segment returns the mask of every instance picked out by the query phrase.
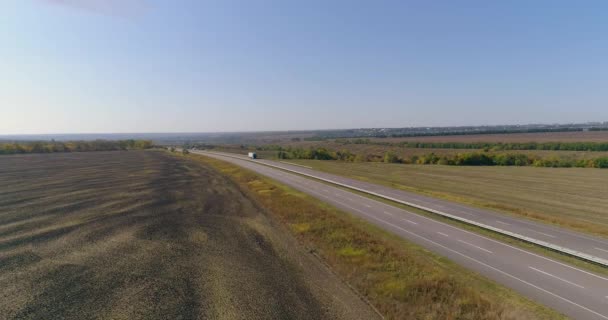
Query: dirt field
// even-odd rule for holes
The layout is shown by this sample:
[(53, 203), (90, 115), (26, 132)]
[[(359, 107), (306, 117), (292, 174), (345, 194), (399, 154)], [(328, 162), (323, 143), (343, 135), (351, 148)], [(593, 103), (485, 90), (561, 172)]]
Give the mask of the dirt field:
[(315, 167), (320, 170), (417, 192), (451, 200), (466, 203), (523, 216), (567, 227), (608, 237), (608, 170), (601, 169), (573, 168), (498, 167), (434, 166), (376, 163), (348, 163), (333, 161), (291, 160), (289, 161)]
[(7, 319), (337, 319), (370, 319), (377, 316), (374, 312), (290, 236), (243, 195), (236, 185), (206, 166), (161, 152), (147, 151), (130, 151), (42, 155), (0, 156), (0, 308), (0, 318)]
[(555, 132), (533, 133), (494, 134), (464, 135), (430, 136), (422, 137), (384, 138), (369, 139), (373, 141), (400, 142), (404, 141), (419, 142), (462, 142), (466, 143), (475, 142), (608, 142), (608, 131), (590, 131), (588, 132)]

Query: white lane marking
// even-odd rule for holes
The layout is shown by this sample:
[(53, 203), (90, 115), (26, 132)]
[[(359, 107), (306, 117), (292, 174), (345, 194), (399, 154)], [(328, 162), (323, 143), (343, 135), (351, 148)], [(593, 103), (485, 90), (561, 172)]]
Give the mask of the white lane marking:
[[(608, 278), (574, 267), (528, 251), (510, 245), (475, 233), (470, 231), (465, 230), (431, 218), (426, 217), (422, 215), (418, 215), (419, 218), (425, 219), (431, 222), (439, 224), (452, 229), (472, 235), (472, 236), (481, 238), (509, 248), (535, 257), (543, 260), (548, 261), (573, 270), (583, 273), (601, 280), (608, 281)], [(407, 213), (412, 214), (411, 212), (392, 206), (376, 200), (371, 199), (373, 201), (391, 208), (401, 210)], [(211, 152), (207, 152), (214, 155), (218, 158), (226, 160), (225, 158), (235, 158), (232, 156), (219, 154)], [(595, 239), (576, 234), (575, 236), (586, 238), (597, 242), (604, 243)], [(599, 315), (598, 313), (581, 306), (582, 308)], [(521, 222), (532, 225), (533, 224), (521, 219)], [(570, 301), (560, 296), (556, 296), (569, 302)], [(239, 159), (244, 160), (249, 164), (249, 159)], [(365, 197), (354, 194), (353, 195), (363, 198)], [(608, 319), (608, 317), (602, 316), (603, 318)], [(230, 162), (234, 163), (234, 161), (228, 160)], [(349, 197), (348, 200), (353, 201)], [(365, 198), (369, 200), (370, 198)], [(541, 290), (545, 289), (540, 288)]]
[(353, 199), (351, 198), (346, 198), (350, 201), (353, 201)]
[(449, 237), (450, 236), (446, 234), (441, 232), (436, 232), (439, 234), (445, 237)]
[(371, 205), (365, 204), (366, 207), (371, 208)]
[[(608, 320), (608, 317), (601, 314), (595, 311), (570, 300), (552, 292), (526, 281), (497, 268), (471, 257), (464, 254), (460, 252), (447, 247), (434, 241), (410, 231), (393, 224), (389, 222), (369, 214), (343, 203), (340, 204), (350, 208), (352, 210), (360, 212), (360, 213), (380, 222), (424, 240), (430, 243), (468, 259), (473, 261), (495, 271), (521, 282), (534, 288), (564, 301), (600, 317)], [(314, 191), (311, 192), (315, 193)]]
[(384, 215), (385, 214), (392, 216), (393, 216), (393, 214), (387, 211), (384, 211)]
[[(420, 218), (425, 219), (431, 222), (439, 224), (461, 232), (464, 232), (473, 236), (481, 238), (495, 243), (533, 256), (562, 266), (594, 277), (608, 282), (608, 278), (565, 264), (551, 259), (525, 250), (520, 248), (515, 247), (505, 243), (480, 235), (470, 231), (465, 230), (431, 218), (420, 215), (416, 215)], [(371, 200), (381, 205), (395, 209), (400, 210), (406, 213), (413, 214), (406, 210), (393, 206), (387, 204), (373, 199), (354, 194), (355, 196), (369, 200)]]
[[(432, 200), (428, 199), (422, 199), (418, 198), (414, 200), (416, 200), (424, 205), (428, 207), (432, 207), (434, 206), (441, 209), (445, 210), (446, 209), (450, 210), (450, 207), (447, 207), (441, 204), (439, 204)], [(452, 209), (452, 213), (458, 214), (462, 214), (471, 216), (475, 216), (477, 215), (464, 210), (468, 209), (469, 208), (464, 208), (460, 209)], [(397, 193), (393, 193), (393, 196), (398, 199), (404, 195)], [(453, 207), (455, 205), (453, 204), (449, 204)]]
[(418, 225), (418, 223), (407, 219), (402, 219), (402, 220), (407, 222), (411, 224)]
[(468, 242), (461, 240), (457, 240), (460, 242), (476, 248), (480, 250), (484, 251), (488, 253), (493, 254), (493, 252), (484, 248), (478, 246)]
[(314, 169), (312, 167), (299, 164), (283, 161), (277, 161), (279, 162), (291, 165), (302, 167), (310, 169)]
[(455, 211), (456, 213), (463, 214), (471, 216), (476, 216), (476, 214), (471, 213), (464, 211)]
[(557, 238), (555, 236), (541, 232), (535, 230), (529, 229), (528, 230), (533, 232), (539, 234), (549, 237), (553, 238)]
[(496, 222), (501, 224), (510, 226), (511, 224), (498, 220), (496, 220)]
[[(524, 220), (519, 221), (524, 224), (531, 225), (537, 227), (541, 227), (559, 233), (566, 234), (566, 235), (585, 239), (596, 242), (596, 243), (600, 243), (604, 245), (608, 245), (608, 242), (603, 240), (583, 235), (584, 234), (574, 233), (570, 233), (565, 230), (555, 229), (557, 228), (549, 225), (538, 225), (533, 222), (528, 221)], [(594, 221), (590, 221), (588, 222), (592, 222)]]
[(324, 192), (329, 192), (329, 190), (327, 189), (323, 189)]
[(608, 250), (595, 247), (594, 249), (599, 250), (604, 252), (608, 252)]
[(564, 282), (580, 288), (584, 289), (584, 287), (577, 284), (561, 278), (546, 272), (535, 268), (530, 266), (529, 267), (529, 268), (546, 275), (551, 277), (555, 278)]

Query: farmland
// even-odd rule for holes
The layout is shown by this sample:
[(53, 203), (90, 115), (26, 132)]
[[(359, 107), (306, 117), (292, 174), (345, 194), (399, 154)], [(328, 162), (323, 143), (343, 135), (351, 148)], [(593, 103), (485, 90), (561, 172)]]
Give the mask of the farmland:
[[(608, 167), (608, 152), (584, 151), (521, 150), (513, 151), (499, 151), (472, 149), (428, 148), (413, 148), (387, 145), (365, 144), (347, 144), (330, 141), (322, 142), (302, 142), (295, 144), (289, 144), (285, 146), (257, 146), (241, 147), (230, 145), (213, 146), (215, 150), (237, 153), (245, 153), (249, 150), (255, 150), (260, 156), (271, 159), (278, 158), (283, 149), (283, 159), (301, 159), (342, 160), (352, 162), (384, 162), (387, 154), (393, 155), (393, 162), (427, 164), (440, 164), (461, 165), (460, 160), (466, 158), (487, 158), (491, 165), (511, 165), (549, 167)], [(483, 160), (465, 165), (487, 165)], [(516, 159), (522, 159), (519, 163)], [(320, 152), (324, 156), (319, 156)]]
[[(254, 149), (260, 156), (269, 158), (313, 160), (338, 160), (350, 162), (383, 162), (413, 164), (432, 164), (466, 166), (524, 166), (549, 167), (608, 168), (608, 144), (606, 131), (531, 133), (522, 134), (498, 134), (396, 138), (385, 138), (327, 139), (315, 141), (296, 139), (268, 144), (246, 145), (220, 145), (190, 144), (194, 147), (205, 148), (214, 148), (222, 151), (242, 153)], [(415, 138), (429, 138), (421, 142)]]
[(320, 170), (393, 187), (486, 208), (551, 223), (570, 228), (608, 237), (608, 171), (600, 169), (566, 168), (502, 167), (471, 167), (431, 166), (377, 163), (350, 163), (334, 161), (290, 160), (292, 162), (308, 165)]
[(285, 229), (275, 223), (233, 183), (208, 166), (157, 151), (122, 151), (1, 156), (0, 164), (0, 313), (4, 319), (261, 319), (279, 318), (300, 319), (372, 319), (376, 314), (332, 273), (294, 240)]

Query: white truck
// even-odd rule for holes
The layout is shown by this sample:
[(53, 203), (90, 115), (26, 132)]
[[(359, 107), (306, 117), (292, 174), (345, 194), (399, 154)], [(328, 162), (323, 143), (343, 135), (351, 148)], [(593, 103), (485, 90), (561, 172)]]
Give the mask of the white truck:
[(249, 152), (248, 155), (248, 157), (252, 159), (256, 159), (257, 158), (257, 154), (254, 152)]

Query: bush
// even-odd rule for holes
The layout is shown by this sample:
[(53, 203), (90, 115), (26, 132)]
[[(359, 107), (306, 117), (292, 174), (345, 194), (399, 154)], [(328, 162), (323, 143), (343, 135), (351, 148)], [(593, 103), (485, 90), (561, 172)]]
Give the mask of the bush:
[(603, 157), (595, 159), (593, 163), (594, 167), (599, 168), (608, 168), (608, 157)]
[[(256, 148), (260, 150), (276, 150), (278, 159), (304, 159), (327, 160), (336, 160), (352, 162), (380, 162), (391, 163), (424, 164), (456, 165), (465, 166), (525, 166), (548, 167), (575, 167), (608, 168), (608, 157), (586, 160), (577, 160), (556, 156), (548, 158), (538, 158), (537, 156), (520, 153), (474, 152), (440, 156), (432, 152), (424, 155), (414, 155), (408, 158), (400, 158), (398, 154), (393, 151), (386, 151), (383, 155), (375, 154), (355, 154), (345, 149), (334, 152), (324, 148), (310, 148), (306, 149), (289, 147), (285, 148), (277, 145), (266, 145)], [(358, 139), (353, 141), (345, 140), (345, 144), (350, 143), (365, 143), (370, 140)], [(526, 143), (527, 147), (532, 148), (538, 146), (538, 143)], [(501, 148), (509, 148), (508, 144), (501, 144)], [(416, 142), (416, 146), (422, 145)]]
[(385, 153), (383, 160), (386, 163), (396, 163), (400, 162), (400, 160), (398, 156), (393, 152), (391, 151), (389, 151)]

